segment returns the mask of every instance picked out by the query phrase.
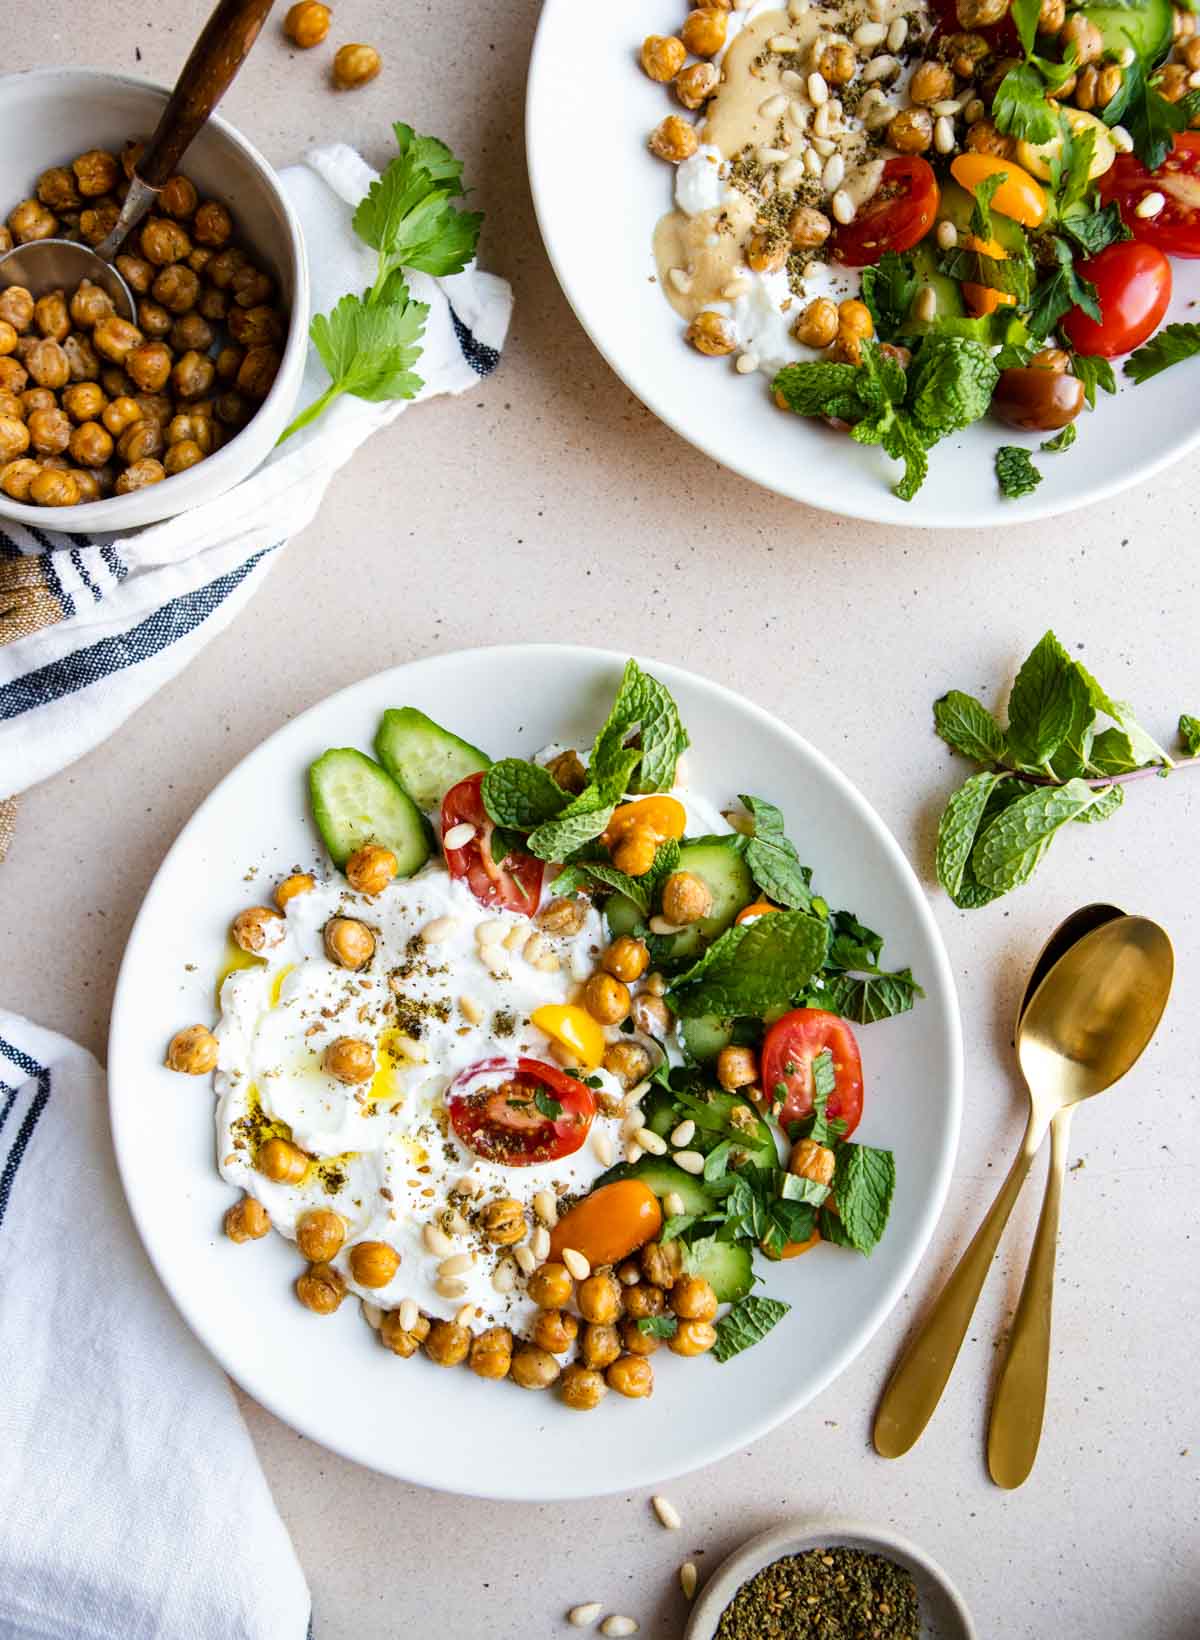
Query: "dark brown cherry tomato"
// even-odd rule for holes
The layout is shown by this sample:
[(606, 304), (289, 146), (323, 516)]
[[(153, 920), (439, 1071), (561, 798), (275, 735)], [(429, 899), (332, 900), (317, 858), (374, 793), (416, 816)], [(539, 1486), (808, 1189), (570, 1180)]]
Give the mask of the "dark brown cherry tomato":
[(1026, 367), (1011, 367), (1002, 371), (993, 394), (991, 408), (995, 415), (1009, 426), (1028, 431), (1060, 430), (1078, 416), (1085, 402), (1084, 384), (1072, 375), (1031, 365)]

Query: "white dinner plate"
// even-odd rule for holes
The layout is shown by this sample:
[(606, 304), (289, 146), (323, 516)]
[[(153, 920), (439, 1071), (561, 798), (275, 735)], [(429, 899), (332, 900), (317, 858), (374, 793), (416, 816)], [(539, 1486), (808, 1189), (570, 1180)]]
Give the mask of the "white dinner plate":
[[(691, 443), (735, 472), (780, 494), (838, 514), (891, 524), (958, 528), (1029, 522), (1093, 503), (1149, 478), (1200, 444), (1200, 363), (1183, 364), (1138, 387), (1122, 378), (1116, 398), (1100, 395), (1097, 409), (1080, 417), (1078, 442), (1070, 452), (1036, 458), (1044, 480), (1031, 496), (1011, 502), (999, 493), (994, 474), (995, 450), (1003, 443), (1027, 444), (1035, 453), (1041, 435), (1022, 435), (986, 419), (931, 450), (929, 476), (913, 503), (901, 502), (890, 491), (901, 470), (878, 449), (861, 446), (819, 422), (803, 421), (774, 407), (765, 376), (739, 377), (729, 359), (704, 358), (683, 341), (683, 326), (653, 281), (652, 232), (672, 203), (673, 169), (647, 152), (646, 136), (677, 103), (638, 67), (638, 48), (647, 33), (676, 34), (688, 0), (628, 0), (597, 15), (576, 0), (545, 0), (529, 67), (526, 120), (528, 168), (538, 221), (551, 263), (580, 322), (607, 362), (648, 408)], [(1200, 291), (1200, 263), (1173, 259), (1174, 296), (1167, 320), (1190, 320)]]
[(231, 916), (265, 897), (280, 875), (318, 861), (320, 847), (306, 803), (306, 766), (328, 746), (370, 746), (384, 708), (413, 704), (495, 755), (528, 755), (554, 741), (589, 745), (615, 694), (625, 657), (580, 647), (520, 645), (438, 656), (379, 674), (340, 692), (287, 724), (240, 763), (198, 809), (162, 862), (133, 929), (116, 988), (109, 1053), (111, 1115), (118, 1163), (133, 1215), (157, 1271), (188, 1323), (238, 1384), (293, 1427), (347, 1457), (396, 1477), (460, 1493), (518, 1500), (578, 1497), (648, 1485), (741, 1448), (807, 1402), (844, 1369), (884, 1320), (923, 1253), (943, 1203), (957, 1145), (961, 1096), (961, 1035), (950, 967), (920, 885), (885, 826), (844, 776), (790, 728), (723, 688), (672, 667), (647, 663), (674, 693), (692, 738), (690, 785), (724, 804), (741, 792), (760, 793), (778, 803), (822, 894), (884, 932), (889, 963), (911, 966), (927, 994), (911, 1014), (861, 1029), (867, 1100), (859, 1137), (895, 1150), (899, 1180), (887, 1236), (870, 1260), (828, 1246), (765, 1272), (765, 1290), (796, 1306), (764, 1343), (723, 1366), (658, 1353), (655, 1397), (634, 1403), (613, 1395), (587, 1416), (572, 1413), (556, 1398), (390, 1355), (348, 1301), (332, 1319), (313, 1316), (293, 1296), (297, 1251), (278, 1236), (238, 1247), (222, 1235), (222, 1215), (233, 1197), (217, 1172), (211, 1080), (182, 1077), (163, 1068), (164, 1046), (177, 1027), (214, 1016), (214, 988)]

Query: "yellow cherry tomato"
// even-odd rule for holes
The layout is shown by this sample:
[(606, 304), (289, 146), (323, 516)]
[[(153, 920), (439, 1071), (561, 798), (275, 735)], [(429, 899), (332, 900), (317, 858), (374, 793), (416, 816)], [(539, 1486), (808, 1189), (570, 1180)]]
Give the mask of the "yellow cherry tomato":
[(1045, 191), (1031, 175), (1014, 161), (1004, 160), (995, 156), (972, 152), (959, 155), (952, 161), (951, 170), (954, 179), (969, 192), (993, 175), (1004, 172), (1006, 179), (998, 188), (991, 202), (991, 208), (1030, 229), (1039, 226), (1046, 215), (1047, 201)]
[(986, 316), (1002, 306), (1015, 305), (1015, 297), (1010, 293), (1001, 292), (969, 281), (964, 281), (961, 286), (963, 297), (971, 316), (980, 317)]
[(586, 1067), (593, 1068), (601, 1063), (605, 1049), (605, 1039), (602, 1027), (584, 1008), (570, 1004), (547, 1004), (534, 1009), (530, 1016), (531, 1023), (577, 1056)]
[(640, 1180), (626, 1178), (593, 1191), (565, 1213), (551, 1233), (550, 1258), (559, 1261), (564, 1250), (572, 1248), (583, 1255), (594, 1268), (616, 1263), (657, 1235), (662, 1223), (662, 1209), (652, 1191)]
[(632, 828), (641, 828), (651, 833), (658, 843), (683, 837), (686, 827), (686, 811), (679, 801), (667, 795), (653, 795), (626, 803), (616, 808), (607, 826), (602, 840), (610, 847)]
[(761, 916), (778, 911), (780, 908), (770, 902), (762, 901), (755, 901), (738, 912), (734, 922), (739, 924), (756, 919)]
[[(1093, 144), (1088, 176), (1091, 181), (1110, 170), (1116, 161), (1117, 150), (1108, 127), (1094, 115), (1084, 110), (1064, 105), (1060, 111), (1077, 137), (1082, 137), (1088, 131), (1092, 132)], [(1060, 131), (1047, 143), (1035, 145), (1025, 140), (1018, 142), (1017, 157), (1023, 168), (1040, 180), (1051, 180), (1051, 159), (1061, 158), (1063, 139)]]
[(974, 235), (966, 234), (962, 241), (963, 246), (997, 261), (1007, 260), (1007, 252), (998, 240), (994, 238), (983, 240)]

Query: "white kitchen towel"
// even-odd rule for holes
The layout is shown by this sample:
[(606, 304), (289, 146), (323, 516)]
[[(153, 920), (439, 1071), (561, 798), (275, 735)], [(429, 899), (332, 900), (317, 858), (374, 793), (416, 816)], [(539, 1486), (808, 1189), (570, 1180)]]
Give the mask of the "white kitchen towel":
[[(263, 579), (289, 537), (310, 522), (332, 476), (370, 434), (404, 411), (405, 403), (374, 404), (343, 394), (318, 420), (275, 450), (264, 466), (233, 490), (180, 516), (126, 536), (69, 537), (0, 520), (0, 799), (8, 798), (58, 771), (106, 738), (231, 620)], [(280, 178), (301, 222), (308, 250), (313, 312), (327, 312), (345, 292), (366, 289), (374, 280), (375, 256), (352, 231), (352, 209), (376, 176), (353, 149), (339, 144), (316, 150)], [(467, 390), (495, 368), (513, 305), (509, 284), (474, 267), (439, 281), (417, 272), (409, 275), (411, 293), (430, 307), (418, 372), (426, 383), (418, 398)], [(297, 408), (319, 397), (329, 379), (312, 348)], [(0, 813), (0, 860), (4, 849), (5, 817)]]
[(0, 1517), (0, 1640), (305, 1640), (312, 1606), (305, 1581), (226, 1379), (175, 1312), (140, 1246), (120, 1188), (109, 1134), (104, 1072), (85, 1050), (18, 1017), (0, 1014)]

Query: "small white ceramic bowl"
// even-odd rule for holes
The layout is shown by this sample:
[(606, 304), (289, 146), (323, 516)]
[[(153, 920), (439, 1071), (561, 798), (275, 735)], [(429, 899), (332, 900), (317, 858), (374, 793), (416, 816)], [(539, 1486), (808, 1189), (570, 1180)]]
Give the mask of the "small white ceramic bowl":
[[(130, 529), (179, 514), (230, 489), (263, 462), (290, 418), (304, 369), (309, 318), (309, 279), (301, 228), (268, 162), (231, 125), (214, 115), (189, 148), (181, 167), (203, 195), (223, 201), (233, 214), (237, 237), (274, 278), (291, 315), (281, 366), (272, 388), (251, 422), (221, 449), (191, 469), (136, 492), (70, 508), (50, 509), (16, 503), (0, 492), (0, 517), (45, 530), (92, 534)], [(31, 192), (40, 172), (97, 146), (118, 152), (127, 138), (147, 135), (156, 125), (169, 92), (147, 81), (95, 70), (50, 68), (0, 78), (0, 220)]]
[(723, 1562), (709, 1578), (694, 1603), (684, 1640), (713, 1640), (720, 1617), (741, 1585), (757, 1572), (782, 1557), (818, 1548), (843, 1547), (880, 1555), (909, 1571), (916, 1585), (921, 1617), (920, 1640), (978, 1640), (977, 1631), (960, 1593), (941, 1566), (913, 1543), (883, 1527), (837, 1519), (822, 1523), (790, 1521), (752, 1538)]

